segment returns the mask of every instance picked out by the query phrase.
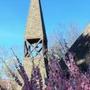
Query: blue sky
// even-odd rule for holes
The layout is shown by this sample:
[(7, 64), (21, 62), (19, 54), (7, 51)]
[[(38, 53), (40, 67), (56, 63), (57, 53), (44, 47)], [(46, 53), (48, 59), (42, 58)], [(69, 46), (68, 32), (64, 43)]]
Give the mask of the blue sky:
[[(43, 14), (44, 14), (44, 18), (46, 29), (47, 35), (50, 43), (53, 41), (50, 39), (54, 34), (55, 30), (59, 24), (65, 24), (67, 26), (72, 23), (77, 24), (80, 28), (80, 32), (82, 32), (82, 31), (85, 27), (90, 21), (90, 0), (41, 0), (42, 4)], [(19, 47), (20, 50), (23, 46), (23, 43), (25, 28), (27, 20), (28, 11), (30, 3), (30, 0), (0, 0), (0, 46), (4, 46), (9, 48), (12, 47)], [(64, 30), (59, 31), (62, 33), (63, 33), (67, 32)]]

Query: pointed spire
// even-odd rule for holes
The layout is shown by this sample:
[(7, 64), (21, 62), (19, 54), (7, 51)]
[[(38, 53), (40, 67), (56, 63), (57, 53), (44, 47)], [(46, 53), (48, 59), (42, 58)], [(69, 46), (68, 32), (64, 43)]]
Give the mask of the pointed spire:
[(35, 43), (34, 41), (37, 41), (38, 39), (42, 39), (46, 37), (45, 29), (44, 24), (43, 17), (42, 13), (41, 4), (40, 0), (31, 0), (31, 4), (28, 18), (27, 25), (26, 26), (25, 39), (31, 39), (32, 41), (30, 42)]
[[(37, 66), (38, 64), (40, 69), (41, 75), (42, 77), (46, 76), (47, 78), (46, 72), (48, 71), (46, 67), (47, 67), (48, 63), (47, 56), (46, 58), (46, 53), (45, 53), (47, 50), (47, 39), (45, 29), (44, 23), (42, 10), (41, 5), (41, 4), (40, 0), (31, 0), (31, 3), (29, 13), (28, 19), (26, 27), (25, 37), (24, 48), (24, 57), (25, 55), (24, 61), (24, 65), (26, 72), (29, 77), (31, 77), (31, 75), (33, 64), (33, 63)], [(44, 79), (43, 80), (44, 82)]]

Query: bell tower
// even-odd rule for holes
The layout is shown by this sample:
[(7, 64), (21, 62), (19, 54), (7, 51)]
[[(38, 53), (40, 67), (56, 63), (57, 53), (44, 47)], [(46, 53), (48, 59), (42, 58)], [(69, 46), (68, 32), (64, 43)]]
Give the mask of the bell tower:
[(37, 66), (40, 68), (41, 76), (44, 77), (42, 78), (47, 77), (47, 69), (48, 61), (46, 57), (46, 52), (48, 47), (47, 46), (47, 40), (45, 28), (44, 23), (42, 11), (41, 4), (40, 0), (31, 0), (29, 14), (27, 22), (25, 34), (24, 47), (24, 65), (26, 72), (29, 77), (31, 77), (31, 73), (32, 71), (33, 65), (36, 66)]

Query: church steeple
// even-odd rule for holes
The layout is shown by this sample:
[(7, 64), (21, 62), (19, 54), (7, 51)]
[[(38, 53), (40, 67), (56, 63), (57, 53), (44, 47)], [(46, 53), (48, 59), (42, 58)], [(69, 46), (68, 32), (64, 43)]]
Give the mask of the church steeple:
[(43, 35), (45, 34), (45, 30), (43, 30), (44, 28), (43, 29), (44, 25), (43, 18), (41, 6), (40, 0), (31, 0), (31, 5), (30, 9), (27, 23), (26, 30), (25, 38), (27, 39), (31, 39), (42, 38), (43, 40)]
[(44, 23), (42, 11), (41, 4), (40, 0), (31, 0), (31, 2), (29, 14), (26, 27), (25, 35), (24, 50), (24, 66), (26, 70), (26, 71), (28, 74), (30, 76), (33, 65), (34, 63), (36, 66), (39, 65), (42, 75), (42, 77), (47, 76), (46, 74), (47, 68), (46, 68), (48, 64), (48, 62), (46, 58), (43, 57), (47, 54), (45, 52), (47, 49), (47, 40), (45, 28)]

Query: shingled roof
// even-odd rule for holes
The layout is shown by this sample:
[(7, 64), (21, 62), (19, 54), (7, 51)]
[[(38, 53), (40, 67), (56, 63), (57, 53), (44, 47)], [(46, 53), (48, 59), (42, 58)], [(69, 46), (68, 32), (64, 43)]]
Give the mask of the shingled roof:
[(90, 59), (90, 25), (88, 25), (85, 29), (85, 30), (75, 42), (71, 47), (69, 50), (75, 53), (77, 58), (76, 61), (77, 59), (77, 64), (80, 65), (78, 64), (83, 64), (84, 62), (84, 66), (86, 62), (87, 64), (88, 60), (90, 63), (90, 60), (87, 59)]

